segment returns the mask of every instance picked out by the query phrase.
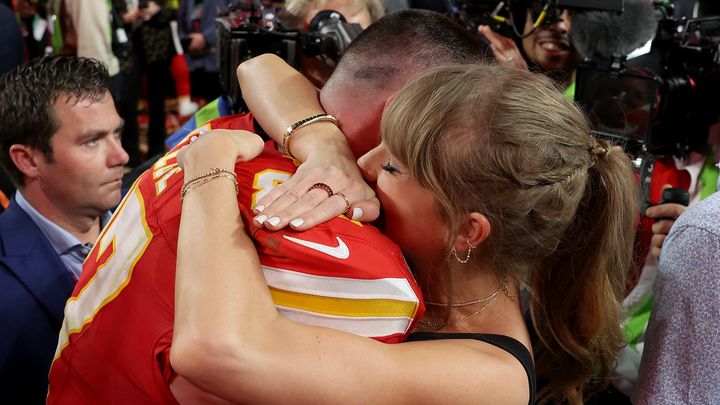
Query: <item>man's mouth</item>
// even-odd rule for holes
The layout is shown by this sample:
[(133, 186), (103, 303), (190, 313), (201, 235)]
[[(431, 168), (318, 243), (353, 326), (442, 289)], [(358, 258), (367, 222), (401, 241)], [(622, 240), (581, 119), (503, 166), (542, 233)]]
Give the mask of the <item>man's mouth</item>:
[(556, 53), (561, 52), (566, 52), (570, 50), (570, 46), (568, 42), (561, 40), (543, 40), (538, 42), (538, 45), (542, 48), (547, 51)]

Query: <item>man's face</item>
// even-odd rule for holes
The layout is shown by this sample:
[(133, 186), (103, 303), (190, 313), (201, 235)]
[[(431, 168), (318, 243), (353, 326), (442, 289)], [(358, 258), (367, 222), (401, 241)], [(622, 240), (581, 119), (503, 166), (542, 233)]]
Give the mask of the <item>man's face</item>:
[(82, 100), (74, 105), (74, 100), (68, 102), (66, 96), (61, 94), (54, 106), (54, 113), (60, 125), (59, 129), (51, 138), (52, 158), (51, 162), (43, 155), (39, 157), (37, 181), (39, 186), (51, 201), (63, 211), (74, 215), (99, 216), (119, 203), (121, 195), (120, 190), (124, 171), (123, 166), (128, 160), (128, 156), (121, 146), (120, 133), (123, 123), (116, 111), (113, 101), (109, 93), (105, 93), (100, 101)]
[[(571, 22), (571, 17), (566, 9), (560, 16), (560, 20), (550, 25), (543, 25), (539, 27), (531, 34), (525, 37), (522, 42), (523, 48), (529, 59), (537, 64), (543, 72), (561, 70), (569, 71), (574, 70), (576, 65), (580, 60), (580, 56), (573, 46), (570, 40), (569, 33)], [(532, 31), (534, 21), (532, 12), (528, 8), (526, 18), (526, 22), (524, 30), (525, 35)]]

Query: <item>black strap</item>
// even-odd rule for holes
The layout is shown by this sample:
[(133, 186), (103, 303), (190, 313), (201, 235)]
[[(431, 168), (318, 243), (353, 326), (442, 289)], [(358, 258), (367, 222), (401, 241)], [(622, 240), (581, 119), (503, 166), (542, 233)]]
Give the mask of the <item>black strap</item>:
[(504, 350), (513, 355), (521, 364), (527, 373), (530, 390), (530, 399), (529, 404), (535, 404), (536, 384), (536, 379), (534, 363), (532, 356), (525, 346), (515, 339), (504, 335), (471, 333), (448, 333), (426, 332), (416, 332), (409, 335), (407, 341), (421, 341), (445, 339), (470, 339), (479, 340), (491, 344)]

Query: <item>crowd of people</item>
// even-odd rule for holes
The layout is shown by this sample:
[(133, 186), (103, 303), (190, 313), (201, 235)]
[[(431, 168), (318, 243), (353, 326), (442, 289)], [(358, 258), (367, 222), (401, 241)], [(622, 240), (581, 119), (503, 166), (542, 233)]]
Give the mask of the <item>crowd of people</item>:
[[(222, 108), (215, 15), (230, 0), (116, 1), (88, 5), (78, 0), (56, 0), (44, 5), (23, 1), (0, 7), (14, 21), (0, 32), (13, 45), (3, 49), (0, 77), (0, 178), (0, 275), (0, 318), (5, 326), (0, 343), (0, 388), (11, 403), (359, 402), (502, 403), (713, 403), (720, 400), (715, 346), (718, 278), (717, 179), (713, 126), (706, 147), (681, 158), (658, 156), (649, 191), (651, 208), (639, 213), (639, 193), (631, 158), (622, 148), (592, 135), (589, 120), (572, 99), (576, 70), (582, 58), (569, 37), (573, 10), (560, 9), (542, 24), (537, 3), (525, 4), (522, 37), (508, 38), (485, 25), (472, 32), (441, 13), (443, 3), (411, 2), (399, 8), (373, 0), (287, 0), (285, 7), (303, 30), (320, 10), (335, 9), (363, 28), (331, 70), (321, 71), (311, 62), (297, 70), (275, 54), (260, 55), (238, 65), (236, 75), (249, 113)], [(184, 116), (199, 113), (171, 137), (165, 127), (165, 102), (172, 83)], [(150, 118), (147, 153), (140, 153), (137, 104), (145, 96)], [(689, 190), (691, 207), (660, 201), (667, 186)]]

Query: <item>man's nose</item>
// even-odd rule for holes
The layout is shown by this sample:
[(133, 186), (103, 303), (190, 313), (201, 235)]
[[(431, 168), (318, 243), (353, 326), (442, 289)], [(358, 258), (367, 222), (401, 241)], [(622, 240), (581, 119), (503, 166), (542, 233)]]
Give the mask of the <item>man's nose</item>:
[(108, 159), (108, 165), (112, 167), (124, 165), (129, 162), (129, 156), (122, 146), (121, 141), (119, 137), (110, 136)]
[(551, 25), (551, 29), (557, 32), (565, 34), (569, 31), (570, 24), (569, 20), (570, 16), (567, 10), (565, 10), (558, 16), (559, 18), (555, 23)]

